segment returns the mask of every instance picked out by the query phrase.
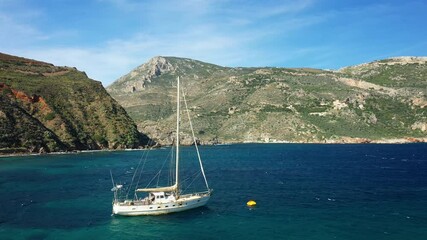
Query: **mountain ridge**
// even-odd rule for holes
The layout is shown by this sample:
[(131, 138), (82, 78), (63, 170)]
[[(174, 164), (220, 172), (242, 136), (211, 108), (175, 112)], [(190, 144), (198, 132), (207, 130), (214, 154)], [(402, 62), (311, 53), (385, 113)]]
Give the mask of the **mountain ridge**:
[[(302, 68), (278, 68), (274, 67), (230, 68), (185, 58), (169, 57), (156, 57), (120, 78), (120, 85), (116, 81), (106, 89), (127, 111), (136, 122), (139, 129), (163, 144), (170, 144), (172, 140), (174, 99), (174, 83), (178, 74), (182, 78), (187, 92), (191, 110), (196, 119), (196, 132), (200, 132), (200, 143), (259, 142), (353, 142), (425, 141), (426, 136), (427, 116), (423, 109), (426, 105), (427, 73), (427, 57), (397, 57), (348, 67), (337, 70), (329, 70)], [(145, 69), (154, 69), (151, 74)]]

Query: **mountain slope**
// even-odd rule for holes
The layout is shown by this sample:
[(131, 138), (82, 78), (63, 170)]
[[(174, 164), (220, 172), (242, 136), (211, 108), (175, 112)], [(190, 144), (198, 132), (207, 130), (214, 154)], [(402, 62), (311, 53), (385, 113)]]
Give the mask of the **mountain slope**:
[(113, 148), (137, 147), (147, 138), (138, 132), (134, 123), (124, 110), (115, 100), (110, 97), (101, 84), (88, 78), (85, 73), (69, 67), (58, 67), (51, 64), (4, 54), (0, 54), (0, 101), (1, 105), (0, 112), (0, 148), (5, 152), (17, 151), (21, 152), (56, 151)]
[(289, 141), (296, 142), (351, 142), (388, 141), (393, 139), (416, 138), (422, 142), (426, 136), (427, 116), (425, 109), (427, 96), (427, 65), (423, 58), (399, 58), (384, 60), (334, 71), (302, 68), (298, 69), (280, 68), (232, 68), (222, 67), (194, 60), (171, 57), (156, 57), (124, 76), (106, 89), (127, 111), (136, 122), (139, 129), (161, 143), (171, 143), (171, 138), (174, 127), (175, 85), (176, 77), (181, 76), (185, 88), (190, 109), (194, 118), (195, 129), (202, 143), (229, 142)]

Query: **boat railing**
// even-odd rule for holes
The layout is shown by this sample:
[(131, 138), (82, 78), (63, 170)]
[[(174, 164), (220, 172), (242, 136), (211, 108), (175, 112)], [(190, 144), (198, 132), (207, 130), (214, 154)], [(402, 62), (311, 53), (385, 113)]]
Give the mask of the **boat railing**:
[(209, 195), (212, 191), (210, 190), (208, 191), (206, 191), (194, 193), (181, 195), (181, 197), (185, 197), (198, 196), (204, 196)]

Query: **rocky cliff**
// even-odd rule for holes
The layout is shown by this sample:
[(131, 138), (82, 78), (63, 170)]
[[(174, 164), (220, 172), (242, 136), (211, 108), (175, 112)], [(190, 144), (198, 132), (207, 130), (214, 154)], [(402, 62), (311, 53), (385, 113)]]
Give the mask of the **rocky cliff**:
[(59, 67), (51, 64), (4, 54), (0, 54), (0, 153), (17, 153), (62, 151), (79, 150), (129, 148), (141, 146), (149, 139), (139, 132), (133, 121), (122, 107), (106, 92), (101, 83), (88, 78), (85, 73), (69, 67)]
[(181, 76), (194, 122), (196, 133), (202, 143), (257, 142), (378, 142), (426, 141), (427, 131), (427, 58), (407, 57), (387, 59), (341, 69), (336, 71), (302, 68), (233, 68), (223, 67), (190, 59), (171, 57), (155, 57), (124, 76), (107, 88), (110, 93), (127, 111), (136, 122), (139, 129), (162, 144), (171, 144), (174, 129), (175, 87), (176, 77)]

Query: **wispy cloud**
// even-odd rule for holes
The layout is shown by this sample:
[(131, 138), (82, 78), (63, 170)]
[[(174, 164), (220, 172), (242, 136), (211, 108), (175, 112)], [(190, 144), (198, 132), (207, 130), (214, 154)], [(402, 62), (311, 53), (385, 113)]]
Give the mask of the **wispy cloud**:
[(17, 44), (25, 43), (29, 38), (38, 40), (42, 40), (46, 38), (44, 34), (40, 30), (35, 27), (31, 25), (31, 21), (39, 15), (39, 11), (24, 10), (21, 12), (11, 12), (4, 8), (2, 10), (0, 7), (0, 27), (1, 31), (0, 38), (0, 42), (3, 47), (10, 47)]

